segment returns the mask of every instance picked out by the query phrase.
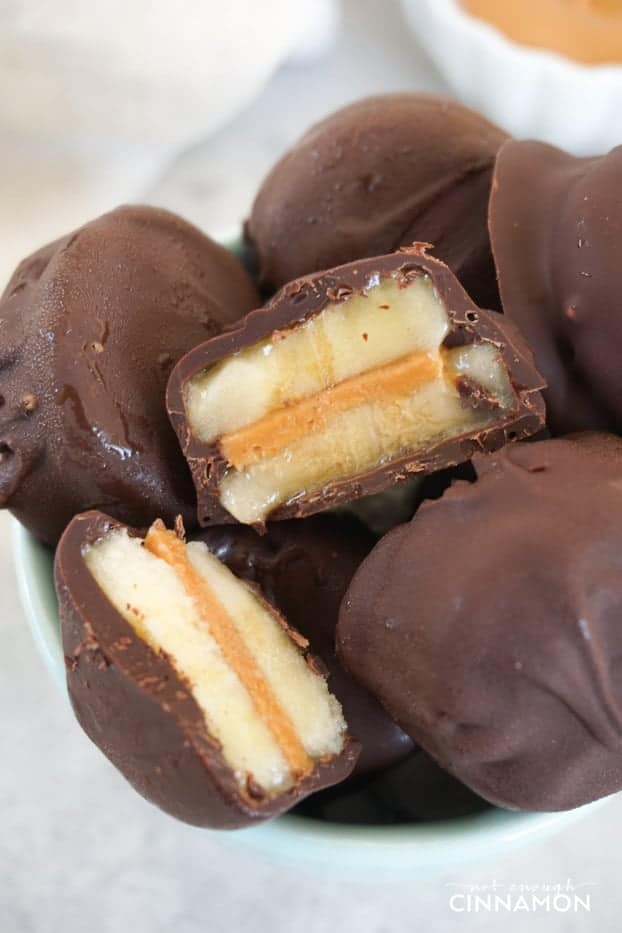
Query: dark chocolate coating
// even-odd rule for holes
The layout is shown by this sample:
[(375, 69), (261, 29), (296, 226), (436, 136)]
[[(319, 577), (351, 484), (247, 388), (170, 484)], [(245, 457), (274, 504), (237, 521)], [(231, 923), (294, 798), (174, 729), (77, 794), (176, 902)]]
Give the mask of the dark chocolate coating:
[(412, 751), (413, 742), (389, 717), (377, 701), (348, 675), (338, 661), (335, 650), (335, 632), (340, 604), (355, 571), (374, 545), (376, 538), (357, 520), (348, 516), (324, 516), (270, 524), (264, 536), (245, 526), (222, 526), (205, 529), (197, 537), (239, 577), (258, 584), (263, 594), (282, 614), (293, 628), (309, 639), (311, 649), (323, 662), (329, 674), (328, 687), (341, 703), (350, 734), (361, 743), (362, 749), (354, 773), (361, 773), (384, 768), (402, 759)]
[(6, 507), (39, 538), (53, 546), (73, 515), (88, 508), (100, 508), (130, 524), (145, 525), (158, 516), (172, 523), (179, 512), (190, 526), (195, 520), (195, 499), (190, 476), (163, 407), (165, 388), (170, 369), (184, 353), (260, 303), (247, 273), (230, 253), (175, 215), (150, 207), (126, 206), (104, 215), (26, 259), (17, 269), (0, 300), (2, 331), (0, 354), (0, 507)]
[(319, 792), (307, 798), (297, 806), (296, 812), (306, 817), (344, 824), (389, 825), (450, 820), (478, 813), (489, 808), (489, 804), (442, 768), (422, 749), (418, 748), (402, 762), (378, 772), (355, 779), (350, 779), (337, 786)]
[(403, 93), (363, 99), (340, 110), (318, 123), (279, 161), (262, 184), (246, 226), (246, 235), (256, 251), (262, 287), (274, 289), (301, 276), (367, 257), (384, 254), (417, 241), (433, 244), (435, 255), (448, 264), (477, 303), (485, 307), (500, 307), (486, 221), (486, 214), (495, 154), (508, 135), (477, 113), (453, 101), (428, 95)]
[(619, 257), (622, 238), (622, 146), (597, 158), (577, 158), (543, 143), (509, 141), (498, 155), (490, 207), (490, 229), (504, 311), (517, 323), (534, 350), (537, 364), (549, 384), (545, 394), (548, 424), (554, 434), (596, 429), (622, 433), (622, 319), (619, 296), (622, 289), (622, 264)]
[(230, 829), (252, 824), (284, 812), (309, 793), (345, 779), (352, 770), (358, 753), (358, 743), (348, 739), (340, 756), (317, 764), (312, 774), (288, 791), (276, 797), (263, 797), (243, 792), (221, 753), (218, 741), (209, 733), (201, 709), (167, 657), (152, 650), (115, 609), (96, 582), (83, 559), (83, 548), (121, 524), (98, 512), (88, 512), (74, 518), (62, 536), (56, 553), (55, 572), (70, 699), (76, 716), (84, 731), (141, 795), (171, 815), (192, 825)]
[(342, 604), (337, 633), (338, 652), (345, 666), (381, 701), (402, 727), (446, 769), (492, 803), (514, 809), (549, 811), (573, 808), (622, 789), (622, 438), (589, 432), (569, 438), (510, 445), (490, 457), (476, 457), (477, 482), (454, 484), (440, 500), (423, 504), (412, 521), (384, 537), (359, 569)]
[[(192, 472), (198, 499), (198, 518), (201, 525), (230, 523), (236, 520), (219, 502), (219, 482), (228, 467), (217, 442), (207, 445), (192, 434), (185, 412), (185, 385), (197, 374), (227, 356), (270, 336), (274, 331), (286, 329), (323, 310), (328, 304), (343, 301), (354, 292), (366, 292), (369, 283), (393, 274), (400, 278), (405, 287), (418, 276), (429, 276), (446, 308), (451, 327), (444, 344), (450, 347), (486, 341), (499, 348), (511, 382), (519, 396), (516, 410), (503, 413), (487, 427), (436, 444), (425, 451), (400, 457), (358, 476), (326, 484), (322, 489), (289, 500), (269, 513), (268, 520), (298, 518), (341, 505), (363, 496), (379, 492), (399, 481), (466, 461), (477, 451), (492, 451), (510, 439), (525, 437), (540, 429), (544, 420), (544, 407), (539, 390), (544, 384), (533, 363), (533, 355), (514, 326), (497, 313), (478, 309), (445, 264), (427, 255), (420, 245), (388, 255), (357, 262), (289, 283), (264, 307), (247, 315), (240, 325), (190, 351), (173, 370), (167, 387), (167, 409)], [(486, 396), (470, 387), (464, 380), (464, 407), (490, 404)]]

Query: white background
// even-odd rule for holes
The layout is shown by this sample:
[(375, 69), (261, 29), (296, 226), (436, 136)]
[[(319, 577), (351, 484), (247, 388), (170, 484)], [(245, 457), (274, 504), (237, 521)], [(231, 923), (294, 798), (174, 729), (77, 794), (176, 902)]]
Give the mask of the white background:
[[(0, 517), (0, 933), (179, 933), (235, 931), (327, 933), (334, 930), (372, 933), (467, 930), (570, 931), (612, 931), (621, 929), (620, 835), (622, 798), (613, 801), (589, 819), (542, 843), (499, 861), (479, 864), (439, 878), (413, 878), (409, 884), (364, 885), (301, 873), (299, 867), (274, 866), (238, 846), (234, 836), (221, 837), (177, 824), (142, 801), (80, 732), (33, 649), (16, 594), (6, 515)], [(346, 5), (345, 28), (332, 55), (310, 66), (289, 66), (280, 72), (253, 106), (216, 137), (182, 156), (146, 198), (181, 212), (213, 233), (237, 227), (263, 174), (288, 143), (317, 118), (346, 101), (375, 91), (442, 87), (403, 27), (397, 10), (390, 2), (351, 2)], [(592, 914), (451, 914), (447, 883), (556, 883), (570, 878), (576, 884), (592, 882)]]

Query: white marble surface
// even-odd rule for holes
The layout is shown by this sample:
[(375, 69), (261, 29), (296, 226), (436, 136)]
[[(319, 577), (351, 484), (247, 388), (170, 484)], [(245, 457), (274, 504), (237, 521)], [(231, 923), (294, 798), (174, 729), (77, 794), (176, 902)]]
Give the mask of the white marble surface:
[[(304, 875), (297, 866), (274, 866), (225, 837), (190, 829), (165, 817), (138, 798), (82, 734), (32, 648), (15, 588), (6, 515), (0, 515), (0, 933), (170, 933), (258, 931), (324, 933), (337, 929), (365, 933), (409, 933), (424, 928), (431, 933), (459, 930), (511, 931), (619, 931), (622, 903), (618, 817), (622, 818), (622, 796), (588, 819), (555, 837), (500, 861), (484, 863), (442, 878), (413, 878), (409, 885), (343, 883), (337, 878)], [(401, 88), (440, 88), (438, 79), (412, 46), (392, 3), (353, 0), (346, 5), (346, 29), (332, 58), (308, 67), (290, 67), (279, 74), (255, 104), (220, 135), (180, 157), (148, 195), (153, 202), (172, 207), (214, 232), (240, 224), (260, 177), (283, 147), (314, 119), (341, 103), (370, 92)], [(592, 885), (592, 913), (481, 914), (451, 913), (447, 883), (539, 885), (567, 882)]]

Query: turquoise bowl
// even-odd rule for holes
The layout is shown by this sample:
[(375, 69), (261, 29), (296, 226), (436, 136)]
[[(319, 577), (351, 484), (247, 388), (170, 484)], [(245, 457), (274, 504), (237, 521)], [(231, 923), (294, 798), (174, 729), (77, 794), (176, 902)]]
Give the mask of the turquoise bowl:
[[(521, 844), (541, 838), (583, 817), (603, 802), (599, 802), (565, 813), (515, 813), (494, 808), (471, 816), (445, 821), (384, 826), (348, 825), (318, 821), (296, 815), (285, 815), (260, 826), (229, 833), (219, 833), (219, 838), (229, 844), (240, 844), (260, 851), (264, 856), (345, 879), (384, 881), (443, 875), (455, 868), (483, 859), (499, 859)], [(53, 581), (53, 552), (33, 538), (19, 523), (13, 521), (13, 549), (20, 596), (36, 645), (60, 691), (66, 696), (64, 663), (57, 604)]]
[[(340, 824), (315, 820), (292, 814), (280, 817), (260, 826), (218, 835), (219, 839), (252, 848), (271, 858), (345, 879), (387, 881), (445, 874), (454, 868), (483, 859), (500, 858), (520, 845), (544, 837), (585, 816), (604, 802), (599, 802), (564, 813), (516, 813), (493, 808), (473, 815), (444, 821), (382, 826)], [(13, 549), (20, 596), (37, 647), (54, 681), (66, 698), (65, 673), (57, 604), (53, 580), (53, 552), (33, 538), (19, 523), (13, 521)], [(240, 239), (222, 236), (221, 240), (233, 253), (240, 254)]]

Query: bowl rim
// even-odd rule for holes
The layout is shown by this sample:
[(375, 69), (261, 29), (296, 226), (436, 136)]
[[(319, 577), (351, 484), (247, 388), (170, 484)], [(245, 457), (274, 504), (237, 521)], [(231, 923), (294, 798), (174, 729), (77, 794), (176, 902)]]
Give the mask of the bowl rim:
[[(516, 67), (528, 60), (536, 65), (557, 68), (564, 73), (563, 77), (571, 82), (591, 80), (609, 82), (613, 77), (618, 78), (622, 75), (622, 63), (598, 63), (592, 64), (579, 62), (550, 49), (523, 44), (509, 37), (493, 24), (470, 12), (458, 0), (422, 0), (428, 7), (432, 3), (435, 9), (435, 16), (451, 30), (458, 28), (466, 31), (472, 39), (482, 46), (488, 46), (492, 53), (497, 55), (510, 53), (516, 61)], [(416, 14), (416, 8), (422, 1), (417, 0), (401, 0), (407, 16), (412, 22)]]

